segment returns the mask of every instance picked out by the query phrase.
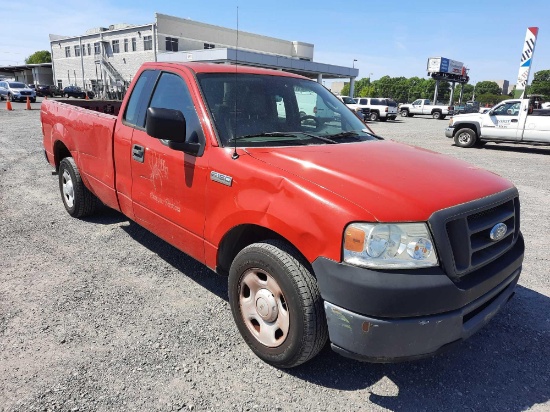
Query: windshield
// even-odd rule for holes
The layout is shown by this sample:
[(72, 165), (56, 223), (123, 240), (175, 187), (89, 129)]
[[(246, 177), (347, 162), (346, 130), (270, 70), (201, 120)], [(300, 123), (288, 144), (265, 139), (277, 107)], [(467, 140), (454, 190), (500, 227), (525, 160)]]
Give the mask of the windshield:
[(10, 88), (15, 89), (19, 89), (26, 88), (26, 85), (22, 83), (16, 82), (10, 82), (9, 85)]
[(214, 121), (222, 146), (277, 146), (345, 143), (376, 139), (356, 115), (335, 96), (317, 82), (305, 79), (278, 76), (224, 73), (197, 74), (197, 77), (205, 99)]
[(344, 97), (346, 96), (342, 97), (342, 101), (346, 104), (354, 104), (358, 103), (354, 99), (350, 97)]

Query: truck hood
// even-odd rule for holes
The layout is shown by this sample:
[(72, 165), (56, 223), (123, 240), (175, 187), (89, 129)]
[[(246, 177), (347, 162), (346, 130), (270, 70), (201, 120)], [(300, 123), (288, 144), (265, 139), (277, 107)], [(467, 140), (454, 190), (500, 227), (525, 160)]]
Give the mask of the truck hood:
[(423, 149), (389, 141), (372, 141), (366, 142), (279, 148), (247, 148), (247, 153), (254, 158), (290, 174), (309, 181), (363, 208), (379, 221), (387, 222), (408, 221), (425, 221), (436, 211), (497, 193), (512, 187), (511, 183), (497, 175), (456, 159)]
[(456, 115), (452, 115), (453, 123), (459, 121), (478, 121), (482, 118), (482, 114), (478, 113), (467, 113), (463, 114), (460, 114)]

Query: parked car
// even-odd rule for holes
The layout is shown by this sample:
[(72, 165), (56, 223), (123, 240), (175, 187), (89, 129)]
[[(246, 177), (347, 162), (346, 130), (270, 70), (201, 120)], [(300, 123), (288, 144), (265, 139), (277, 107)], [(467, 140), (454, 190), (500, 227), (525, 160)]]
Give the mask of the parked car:
[(37, 85), (36, 88), (36, 95), (42, 97), (47, 96), (52, 97), (56, 95), (62, 95), (62, 93), (56, 86), (50, 85)]
[(369, 120), (374, 121), (380, 120), (381, 121), (391, 120), (395, 120), (397, 116), (397, 104), (394, 100), (386, 98), (374, 98), (360, 97), (354, 99), (357, 104), (362, 108), (370, 108)]
[(20, 82), (8, 81), (0, 81), (0, 100), (6, 99), (12, 101), (26, 101), (27, 97), (29, 97), (31, 102), (36, 102), (36, 95), (34, 90), (27, 87), (24, 83)]
[(91, 91), (85, 91), (80, 88), (81, 87), (75, 86), (68, 86), (63, 89), (63, 96), (67, 98), (71, 97), (78, 98), (86, 98), (86, 95), (88, 95), (88, 98), (92, 98), (96, 95)]
[(448, 115), (450, 110), (453, 108), (450, 106), (439, 104), (432, 104), (432, 101), (428, 99), (417, 99), (411, 104), (405, 104), (401, 105), (400, 109), (400, 113), (402, 117), (412, 117), (415, 115), (429, 115), (436, 119), (444, 119)]

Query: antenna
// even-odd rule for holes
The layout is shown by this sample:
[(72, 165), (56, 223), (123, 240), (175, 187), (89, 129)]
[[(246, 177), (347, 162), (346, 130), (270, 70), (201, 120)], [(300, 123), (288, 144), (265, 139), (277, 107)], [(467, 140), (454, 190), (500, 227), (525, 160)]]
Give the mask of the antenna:
[(233, 138), (234, 142), (234, 151), (232, 155), (232, 159), (235, 160), (239, 158), (239, 154), (237, 152), (237, 103), (238, 99), (237, 92), (238, 94), (237, 83), (237, 67), (238, 59), (237, 52), (238, 54), (239, 31), (239, 8), (237, 5), (237, 27), (236, 38), (235, 61), (235, 71), (234, 94), (235, 98), (234, 109), (234, 134)]

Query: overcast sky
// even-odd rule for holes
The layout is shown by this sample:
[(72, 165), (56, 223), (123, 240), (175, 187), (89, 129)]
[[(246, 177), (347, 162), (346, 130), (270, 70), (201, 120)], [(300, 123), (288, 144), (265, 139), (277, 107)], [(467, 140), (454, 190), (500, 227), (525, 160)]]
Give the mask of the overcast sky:
[(232, 28), (237, 28), (237, 6), (239, 11), (239, 30), (290, 40), (296, 40), (315, 44), (314, 61), (352, 67), (354, 58), (361, 77), (379, 78), (384, 75), (410, 77), (414, 76), (425, 77), (427, 58), (440, 56), (463, 62), (469, 68), (472, 81), (505, 79), (516, 84), (521, 52), (527, 27), (540, 27), (531, 74), (539, 70), (550, 69), (550, 2), (546, 0), (519, 1), (467, 0), (442, 2), (426, 1), (412, 1), (408, 2), (363, 0), (342, 2), (319, 0), (312, 2), (279, 0), (270, 2), (241, 0), (208, 1), (126, 0), (109, 1), (39, 0), (12, 1), (0, 0), (2, 19), (0, 42), (0, 65), (22, 64), (29, 55), (38, 50), (50, 50), (48, 34), (79, 36), (90, 28), (119, 23), (138, 24), (152, 23), (156, 12)]

